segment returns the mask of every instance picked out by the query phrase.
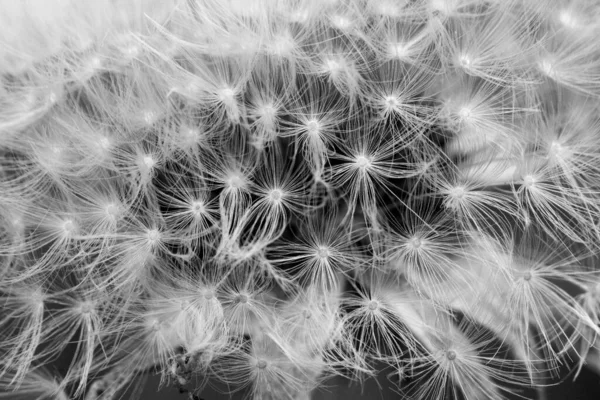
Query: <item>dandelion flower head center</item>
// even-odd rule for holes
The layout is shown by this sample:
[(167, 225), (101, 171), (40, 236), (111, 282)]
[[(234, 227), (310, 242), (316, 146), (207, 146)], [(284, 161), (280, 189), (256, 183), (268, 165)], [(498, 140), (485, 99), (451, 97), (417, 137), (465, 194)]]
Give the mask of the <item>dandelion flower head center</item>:
[(280, 35), (276, 37), (270, 47), (271, 53), (277, 55), (281, 56), (291, 54), (296, 46), (296, 45), (293, 39), (287, 35)]
[(452, 188), (447, 191), (447, 197), (444, 202), (445, 206), (450, 209), (456, 210), (460, 209), (461, 202), (464, 200), (466, 194), (466, 190), (464, 186), (457, 186)]
[(455, 351), (453, 350), (449, 350), (444, 354), (446, 354), (446, 358), (450, 361), (454, 361), (456, 359), (457, 355)]
[(295, 11), (290, 14), (290, 19), (292, 22), (301, 23), (299, 24), (306, 23), (310, 18), (310, 13), (305, 9), (301, 9)]
[(195, 200), (197, 201), (192, 202), (191, 210), (193, 214), (197, 217), (198, 217), (204, 214), (205, 212), (205, 206), (203, 202), (199, 200)]
[(413, 249), (415, 250), (420, 248), (422, 245), (422, 241), (419, 237), (415, 236), (411, 238), (410, 239), (408, 242), (409, 246)]
[(61, 147), (55, 145), (51, 145), (50, 148), (51, 153), (55, 156), (60, 156), (63, 151)]
[(380, 2), (375, 2), (374, 7), (374, 12), (379, 15), (383, 16), (392, 17), (401, 17), (401, 6), (405, 5), (405, 1), (399, 1), (397, 5), (395, 1), (388, 0), (384, 0)]
[(44, 297), (43, 293), (41, 289), (37, 289), (30, 293), (30, 294), (27, 299), (27, 302), (35, 307), (38, 307), (43, 306), (44, 301)]
[(101, 137), (98, 141), (98, 143), (101, 149), (106, 150), (108, 150), (109, 149), (111, 144), (109, 139), (105, 137)]
[(400, 105), (400, 102), (397, 96), (389, 95), (391, 96), (386, 96), (384, 100), (385, 107), (388, 112), (398, 109)]
[(261, 359), (257, 361), (256, 365), (258, 369), (265, 369), (267, 366), (267, 362), (264, 360)]
[(13, 229), (19, 231), (24, 227), (23, 221), (21, 217), (15, 217), (10, 220), (10, 223)]
[(549, 149), (549, 154), (550, 156), (559, 158), (565, 156), (566, 154), (566, 150), (564, 146), (560, 143), (555, 140), (551, 142)]
[(270, 199), (274, 202), (279, 202), (281, 199), (283, 195), (281, 190), (279, 189), (274, 189), (270, 191), (269, 195)]
[(329, 257), (330, 253), (329, 249), (325, 247), (319, 247), (317, 250), (317, 257), (321, 259), (326, 259)]
[(222, 103), (227, 104), (232, 104), (234, 100), (235, 96), (235, 91), (231, 88), (222, 88), (218, 93), (218, 98)]
[(183, 140), (187, 142), (192, 142), (196, 141), (200, 134), (199, 130), (197, 128), (187, 127), (189, 128), (182, 129), (181, 133), (182, 137)]
[(105, 211), (107, 216), (112, 218), (117, 217), (119, 213), (119, 209), (117, 205), (113, 203), (111, 203), (106, 206)]
[(81, 314), (87, 314), (91, 313), (94, 307), (92, 303), (90, 301), (86, 301), (81, 304), (80, 309)]
[(331, 21), (333, 25), (334, 26), (340, 30), (347, 30), (351, 28), (352, 24), (351, 20), (341, 15), (334, 15), (331, 19)]
[(75, 230), (75, 225), (71, 219), (67, 220), (62, 224), (62, 228), (63, 230), (66, 234), (70, 234), (74, 232)]
[(321, 127), (320, 123), (317, 120), (313, 119), (306, 124), (306, 128), (309, 135), (314, 136), (320, 135), (319, 134)]
[(576, 16), (575, 16), (571, 10), (563, 9), (558, 12), (558, 19), (561, 24), (566, 28), (571, 29), (575, 29), (580, 27), (580, 22)]
[(85, 62), (85, 68), (86, 72), (93, 73), (102, 67), (102, 63), (101, 59), (97, 56), (94, 56), (90, 58)]
[(151, 244), (155, 244), (160, 238), (160, 232), (156, 229), (149, 229), (147, 233), (147, 238), (150, 243)]
[(356, 157), (355, 163), (358, 168), (362, 170), (369, 168), (372, 164), (370, 159), (364, 155), (361, 154)]
[(542, 73), (549, 77), (550, 78), (556, 78), (557, 75), (555, 67), (553, 61), (547, 58), (545, 58), (539, 62), (539, 67)]
[(465, 187), (463, 186), (458, 186), (451, 188), (449, 192), (449, 196), (453, 199), (460, 200), (464, 198), (466, 193)]
[(149, 155), (145, 155), (142, 160), (143, 164), (148, 170), (152, 169), (155, 165), (156, 163), (154, 159)]
[(159, 320), (157, 319), (153, 319), (151, 323), (151, 330), (155, 332), (159, 331), (161, 328), (161, 324)]
[(240, 173), (232, 173), (227, 180), (227, 184), (229, 188), (234, 189), (239, 189), (244, 187), (245, 185), (245, 181), (243, 175)]
[(269, 103), (258, 108), (257, 113), (259, 116), (266, 120), (271, 121), (275, 119), (277, 113), (277, 109), (276, 108), (273, 104)]
[(371, 300), (368, 304), (368, 308), (370, 311), (374, 311), (378, 309), (379, 307), (379, 302), (375, 300)]
[(143, 117), (144, 121), (147, 125), (152, 125), (156, 122), (157, 118), (157, 114), (155, 112), (148, 110), (143, 113)]
[(459, 58), (458, 60), (459, 64), (463, 69), (468, 70), (472, 68), (473, 66), (473, 58), (470, 56), (466, 54), (462, 54)]
[(134, 58), (138, 56), (140, 51), (139, 47), (135, 45), (129, 45), (124, 47), (120, 50), (122, 51), (124, 55), (128, 56), (130, 58)]
[(535, 186), (536, 181), (535, 177), (531, 175), (527, 175), (523, 177), (523, 185), (527, 188), (531, 188)]
[(47, 100), (50, 105), (54, 104), (57, 102), (58, 98), (57, 94), (53, 91), (52, 92), (51, 91), (47, 97)]
[(406, 43), (400, 42), (393, 42), (395, 43), (390, 43), (388, 49), (388, 54), (392, 57), (394, 57), (400, 59), (405, 59), (409, 58), (409, 47)]
[(472, 115), (473, 111), (472, 108), (468, 107), (462, 107), (458, 112), (458, 116), (461, 121), (466, 121), (470, 119)]
[(325, 61), (325, 65), (326, 71), (332, 75), (338, 74), (341, 69), (341, 65), (338, 61), (330, 59)]
[(431, 0), (430, 5), (432, 12), (433, 16), (445, 16), (449, 15), (453, 11), (452, 8), (454, 0)]

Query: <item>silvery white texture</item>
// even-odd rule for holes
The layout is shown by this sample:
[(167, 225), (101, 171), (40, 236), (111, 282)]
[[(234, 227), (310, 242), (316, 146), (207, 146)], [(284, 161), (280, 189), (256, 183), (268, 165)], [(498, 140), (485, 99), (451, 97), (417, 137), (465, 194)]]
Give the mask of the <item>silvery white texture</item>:
[(359, 382), (384, 370), (401, 398), (422, 400), (540, 398), (563, 368), (600, 370), (600, 280), (598, 264), (600, 233), (600, 4), (594, 0), (113, 0), (0, 0), (0, 398), (116, 400), (145, 373), (159, 373), (162, 384), (178, 386), (190, 399), (199, 398), (206, 385), (225, 387), (254, 399), (305, 399), (330, 376), (343, 376)]

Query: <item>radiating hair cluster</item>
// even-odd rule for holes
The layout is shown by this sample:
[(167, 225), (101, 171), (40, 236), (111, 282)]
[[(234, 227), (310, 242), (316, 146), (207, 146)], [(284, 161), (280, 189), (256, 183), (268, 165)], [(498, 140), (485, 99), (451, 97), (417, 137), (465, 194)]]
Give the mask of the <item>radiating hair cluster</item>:
[(587, 362), (598, 371), (600, 307), (600, 63), (600, 7), (595, 0), (153, 0), (113, 1), (39, 0), (0, 6), (0, 398), (116, 400), (146, 374), (160, 374), (162, 382), (198, 398), (208, 385), (256, 399), (301, 400), (336, 375), (360, 382), (371, 376), (386, 376), (401, 398), (425, 400), (539, 398), (564, 367), (578, 372)]

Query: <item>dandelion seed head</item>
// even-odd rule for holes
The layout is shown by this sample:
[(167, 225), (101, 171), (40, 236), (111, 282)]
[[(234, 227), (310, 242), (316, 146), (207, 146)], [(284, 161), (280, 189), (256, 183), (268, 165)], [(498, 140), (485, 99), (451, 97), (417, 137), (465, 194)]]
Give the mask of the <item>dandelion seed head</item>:
[[(0, 325), (5, 363), (0, 370), (0, 398), (7, 388), (30, 389), (29, 375), (61, 355), (65, 344), (76, 343), (69, 368), (56, 380), (70, 397), (85, 397), (88, 383), (106, 385), (105, 376), (135, 364), (160, 366), (173, 384), (193, 384), (188, 368), (193, 366), (253, 389), (250, 397), (303, 398), (340, 366), (361, 374), (374, 360), (393, 361), (407, 398), (436, 399), (454, 397), (499, 399), (534, 377), (535, 369), (574, 353), (584, 357), (597, 329), (599, 292), (593, 261), (600, 229), (598, 107), (600, 81), (595, 3), (587, 0), (573, 2), (453, 0), (311, 0), (234, 2), (190, 1), (184, 6), (170, 4), (164, 16), (143, 16), (142, 6), (105, 11), (96, 22), (87, 7), (55, 10), (71, 18), (74, 26), (52, 26), (52, 14), (42, 20), (48, 48), (24, 49), (38, 40), (10, 34), (1, 58), (0, 179), (0, 270), (8, 281), (0, 284), (0, 296), (5, 309)], [(529, 250), (542, 251), (544, 258), (530, 265)], [(8, 17), (9, 26), (31, 26)], [(53, 317), (78, 320), (62, 324)], [(22, 15), (39, 13), (31, 6)]]

